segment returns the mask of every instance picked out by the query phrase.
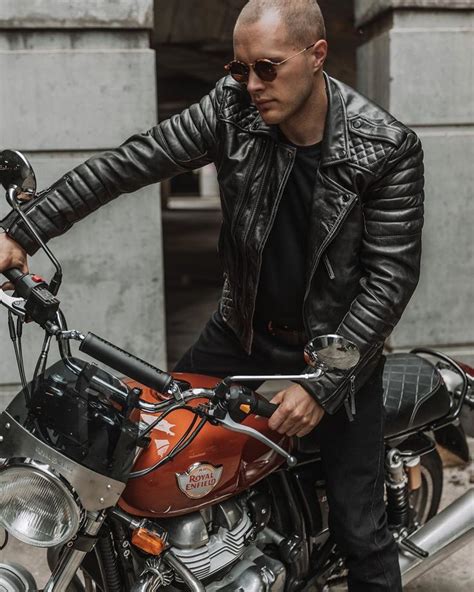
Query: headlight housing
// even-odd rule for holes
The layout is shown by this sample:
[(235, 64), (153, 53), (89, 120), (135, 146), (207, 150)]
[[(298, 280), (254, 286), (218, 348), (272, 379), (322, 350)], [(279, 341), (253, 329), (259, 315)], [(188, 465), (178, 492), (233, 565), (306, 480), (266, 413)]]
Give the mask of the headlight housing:
[(77, 532), (81, 519), (81, 508), (71, 488), (47, 466), (29, 461), (12, 461), (0, 469), (0, 524), (13, 536), (25, 543), (40, 547), (49, 547), (61, 544), (69, 539)]

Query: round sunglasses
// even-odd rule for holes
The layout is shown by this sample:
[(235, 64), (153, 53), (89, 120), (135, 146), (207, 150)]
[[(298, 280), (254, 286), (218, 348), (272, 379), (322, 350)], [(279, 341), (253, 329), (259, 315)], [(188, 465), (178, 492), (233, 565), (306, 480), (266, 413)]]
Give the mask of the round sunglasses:
[(224, 66), (225, 69), (237, 82), (246, 84), (248, 81), (250, 72), (250, 68), (252, 68), (258, 77), (265, 82), (272, 82), (277, 76), (277, 67), (285, 63), (313, 47), (317, 43), (315, 42), (282, 61), (276, 62), (266, 58), (258, 59), (254, 62), (250, 64), (237, 60), (233, 60)]

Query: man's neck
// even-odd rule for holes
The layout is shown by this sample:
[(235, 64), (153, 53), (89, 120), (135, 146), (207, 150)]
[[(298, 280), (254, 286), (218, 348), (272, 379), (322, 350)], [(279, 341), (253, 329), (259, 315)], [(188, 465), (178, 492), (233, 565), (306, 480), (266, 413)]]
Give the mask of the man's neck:
[(303, 108), (291, 118), (278, 125), (280, 129), (286, 138), (296, 145), (301, 146), (313, 145), (322, 141), (323, 137), (328, 106), (328, 102), (324, 77), (321, 75), (315, 83), (315, 90), (308, 99)]

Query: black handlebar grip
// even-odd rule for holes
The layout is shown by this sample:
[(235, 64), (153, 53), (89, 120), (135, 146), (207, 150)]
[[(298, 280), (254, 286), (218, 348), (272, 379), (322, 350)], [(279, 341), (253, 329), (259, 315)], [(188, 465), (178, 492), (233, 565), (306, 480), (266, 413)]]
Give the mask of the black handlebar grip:
[(3, 271), (3, 275), (12, 283), (15, 284), (18, 279), (22, 278), (25, 274), (20, 270), (15, 268), (11, 268), (11, 269)]
[(24, 281), (22, 281), (28, 274), (23, 273), (20, 269), (12, 268), (2, 272), (4, 276), (8, 279), (8, 281), (14, 285), (15, 293), (19, 296), (26, 299), (29, 295), (31, 287), (26, 285)]
[(172, 376), (162, 371), (143, 360), (123, 350), (99, 337), (92, 333), (88, 333), (79, 348), (82, 352), (111, 367), (125, 375), (152, 389), (165, 394), (173, 380)]
[(262, 417), (270, 418), (277, 409), (278, 405), (271, 403), (265, 399), (256, 396), (256, 401), (252, 408), (252, 412)]

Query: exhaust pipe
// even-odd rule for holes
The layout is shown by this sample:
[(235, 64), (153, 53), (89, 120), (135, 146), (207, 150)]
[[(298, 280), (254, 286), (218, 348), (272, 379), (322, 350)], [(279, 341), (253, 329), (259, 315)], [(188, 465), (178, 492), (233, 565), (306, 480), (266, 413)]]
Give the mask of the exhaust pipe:
[(404, 586), (424, 573), (432, 567), (440, 563), (452, 554), (463, 547), (474, 538), (474, 489), (470, 489), (462, 496), (425, 524), (408, 539), (429, 554), (427, 558), (420, 558), (401, 548), (399, 558), (403, 584)]

